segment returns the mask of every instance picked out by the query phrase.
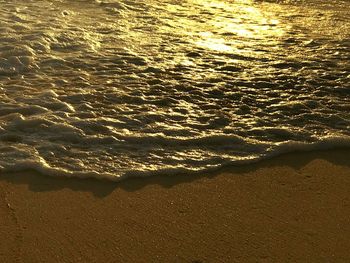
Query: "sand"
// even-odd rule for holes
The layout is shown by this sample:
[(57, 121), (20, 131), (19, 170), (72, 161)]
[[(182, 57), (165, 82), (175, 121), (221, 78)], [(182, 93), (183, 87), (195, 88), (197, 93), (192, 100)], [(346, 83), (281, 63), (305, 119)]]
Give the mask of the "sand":
[(222, 171), (216, 174), (195, 176), (160, 177), (128, 180), (118, 183), (86, 179), (62, 179), (43, 176), (33, 172), (0, 175), (0, 262), (194, 262), (350, 262), (350, 149), (333, 151), (289, 154), (256, 164)]

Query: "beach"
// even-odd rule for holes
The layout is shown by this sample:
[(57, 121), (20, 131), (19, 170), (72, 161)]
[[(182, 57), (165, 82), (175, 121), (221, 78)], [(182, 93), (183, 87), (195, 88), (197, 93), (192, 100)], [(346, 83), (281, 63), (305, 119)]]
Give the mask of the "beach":
[(350, 260), (350, 158), (350, 149), (340, 149), (319, 152), (291, 153), (255, 164), (223, 170), (214, 174), (170, 176), (157, 176), (149, 178), (129, 179), (117, 183), (92, 179), (62, 178), (42, 176), (32, 171), (0, 175), (0, 233), (3, 240), (0, 245), (0, 262), (7, 262), (346, 262)]
[(0, 263), (23, 262), (186, 262), (190, 263), (227, 262), (350, 262), (350, 40), (350, 2), (343, 0), (324, 1), (254, 0), (188, 0), (184, 1), (164, 0), (20, 0), (0, 2), (0, 247)]

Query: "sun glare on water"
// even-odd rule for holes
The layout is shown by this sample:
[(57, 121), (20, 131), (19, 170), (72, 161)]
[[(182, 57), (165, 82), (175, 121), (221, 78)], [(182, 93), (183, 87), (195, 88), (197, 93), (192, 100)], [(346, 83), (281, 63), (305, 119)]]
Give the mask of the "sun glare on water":
[[(187, 14), (187, 18), (181, 19), (177, 28), (186, 31), (184, 33), (191, 37), (193, 42), (199, 47), (215, 51), (224, 52), (232, 52), (237, 50), (237, 44), (248, 39), (262, 40), (272, 38), (276, 39), (284, 34), (283, 28), (279, 26), (279, 20), (275, 18), (273, 13), (265, 11), (258, 7), (254, 6), (252, 1), (241, 1), (191, 0), (186, 3), (193, 7), (191, 13)], [(190, 18), (195, 16), (203, 16), (201, 22)]]

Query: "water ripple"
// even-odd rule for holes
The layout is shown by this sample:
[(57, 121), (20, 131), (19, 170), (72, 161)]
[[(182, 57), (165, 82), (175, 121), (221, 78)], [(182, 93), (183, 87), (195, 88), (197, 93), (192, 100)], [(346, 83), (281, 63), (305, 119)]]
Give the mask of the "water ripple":
[(101, 0), (8, 1), (2, 0), (0, 8), (0, 142), (0, 168), (4, 170), (34, 169), (53, 175), (106, 177), (115, 180), (132, 175), (141, 176), (162, 173), (194, 172), (260, 160), (283, 152), (349, 145), (350, 127), (350, 51), (349, 3), (345, 1), (254, 1), (247, 0), (231, 1), (206, 0), (166, 1), (153, 0), (147, 1)]

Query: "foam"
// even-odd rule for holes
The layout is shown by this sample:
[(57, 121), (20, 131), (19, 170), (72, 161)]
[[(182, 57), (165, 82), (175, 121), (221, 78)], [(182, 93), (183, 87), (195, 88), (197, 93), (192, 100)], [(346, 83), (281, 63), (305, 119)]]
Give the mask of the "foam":
[[(11, 164), (0, 162), (0, 170), (4, 172), (17, 172), (29, 170), (33, 170), (46, 175), (61, 177), (69, 177), (88, 178), (105, 179), (113, 181), (118, 181), (132, 177), (144, 177), (160, 175), (169, 176), (174, 176), (184, 174), (201, 174), (210, 172), (214, 172), (226, 167), (247, 165), (288, 153), (335, 149), (350, 148), (350, 137), (336, 136), (328, 136), (319, 141), (312, 143), (307, 143), (292, 141), (285, 142), (277, 144), (262, 155), (258, 156), (231, 160), (227, 160), (223, 163), (201, 168), (197, 168), (193, 169), (184, 167), (172, 167), (157, 169), (153, 169), (150, 167), (141, 170), (135, 169), (128, 169), (121, 173), (102, 173), (94, 170), (76, 171), (71, 171), (67, 169), (52, 167), (42, 158), (38, 157), (29, 159), (24, 161), (18, 161)], [(13, 148), (8, 148), (4, 150), (10, 151), (15, 149)], [(2, 154), (4, 151), (3, 146), (0, 150)]]

